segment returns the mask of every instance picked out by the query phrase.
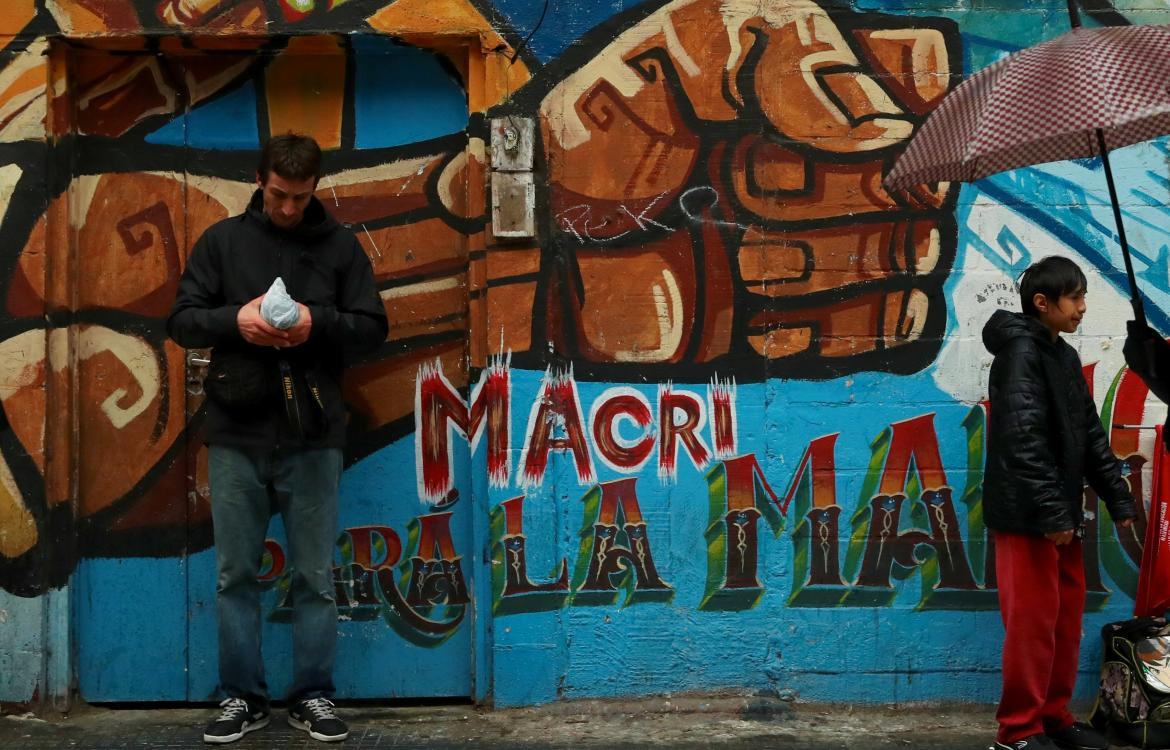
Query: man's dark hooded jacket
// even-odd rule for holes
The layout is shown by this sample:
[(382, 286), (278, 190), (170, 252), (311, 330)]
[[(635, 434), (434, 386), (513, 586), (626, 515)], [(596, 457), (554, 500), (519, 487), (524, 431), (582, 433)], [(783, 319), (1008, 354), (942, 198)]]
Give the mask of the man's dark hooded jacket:
[[(264, 409), (248, 414), (230, 413), (211, 398), (206, 398), (206, 443), (244, 447), (344, 447), (346, 417), (340, 380), (347, 359), (377, 347), (387, 337), (388, 323), (383, 305), (375, 287), (370, 263), (353, 233), (339, 224), (313, 196), (299, 225), (288, 231), (274, 226), (263, 211), (262, 191), (257, 190), (244, 214), (221, 221), (209, 228), (196, 243), (180, 280), (177, 297), (167, 322), (167, 333), (185, 348), (213, 347), (212, 360), (226, 352), (239, 352), (264, 363), (276, 383), (278, 359), (286, 359), (295, 372), (315, 371), (328, 420), (328, 432), (311, 438), (300, 438), (290, 427), (282, 401), (274, 397)], [(282, 277), (290, 296), (308, 307), (312, 319), (309, 339), (299, 346), (280, 349), (252, 345), (243, 339), (236, 324), (240, 307), (266, 292), (277, 276)]]
[(1121, 473), (1120, 461), (1113, 455), (1082, 372), (1080, 360), (1074, 349), (1060, 337), (1055, 340), (1039, 319), (998, 309), (983, 328), (983, 342), (995, 357), (990, 374), (990, 409), (987, 458), (982, 501), (985, 524), (996, 531), (1041, 534), (1077, 529), (1083, 524), (1083, 487), (1086, 480), (1105, 503), (1114, 521), (1136, 516), (1134, 499)]

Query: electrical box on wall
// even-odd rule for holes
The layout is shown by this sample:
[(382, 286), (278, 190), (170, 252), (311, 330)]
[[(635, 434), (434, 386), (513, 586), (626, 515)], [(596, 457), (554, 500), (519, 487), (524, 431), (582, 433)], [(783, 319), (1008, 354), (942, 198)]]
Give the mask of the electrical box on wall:
[(497, 238), (530, 238), (535, 236), (535, 188), (533, 175), (534, 121), (530, 118), (507, 116), (491, 120), (491, 153), (492, 231)]
[(529, 238), (535, 235), (534, 209), (535, 199), (535, 188), (532, 172), (493, 172), (491, 181), (493, 234), (497, 237), (514, 238)]

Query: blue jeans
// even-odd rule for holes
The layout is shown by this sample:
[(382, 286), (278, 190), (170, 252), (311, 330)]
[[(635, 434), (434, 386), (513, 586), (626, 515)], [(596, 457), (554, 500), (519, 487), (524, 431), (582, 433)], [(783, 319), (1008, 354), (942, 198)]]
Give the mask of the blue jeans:
[(293, 678), (288, 700), (292, 702), (311, 697), (330, 697), (334, 690), (332, 675), (336, 649), (337, 613), (333, 575), (333, 556), (337, 533), (338, 491), (342, 466), (341, 449), (283, 451), (209, 446), (209, 477), (217, 568), (217, 595), (220, 687), (228, 697), (240, 697), (266, 707), (269, 699), (261, 654), (261, 625), (259, 573), (269, 521), (274, 509), (281, 512), (287, 536), (293, 611)]

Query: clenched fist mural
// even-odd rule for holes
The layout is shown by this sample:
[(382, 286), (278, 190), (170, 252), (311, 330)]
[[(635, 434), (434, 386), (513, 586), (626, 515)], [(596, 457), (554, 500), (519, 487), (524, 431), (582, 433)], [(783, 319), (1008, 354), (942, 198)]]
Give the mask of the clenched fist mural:
[(938, 349), (947, 309), (940, 291), (955, 254), (954, 192), (945, 186), (891, 196), (880, 181), (907, 139), (950, 86), (959, 51), (953, 25), (919, 19), (908, 29), (903, 19), (830, 12), (815, 3), (731, 3), (671, 2), (627, 29), (535, 102), (547, 170), (545, 262), (535, 339), (587, 362), (730, 366), (741, 377), (829, 377), (867, 369), (918, 370), (929, 363)]

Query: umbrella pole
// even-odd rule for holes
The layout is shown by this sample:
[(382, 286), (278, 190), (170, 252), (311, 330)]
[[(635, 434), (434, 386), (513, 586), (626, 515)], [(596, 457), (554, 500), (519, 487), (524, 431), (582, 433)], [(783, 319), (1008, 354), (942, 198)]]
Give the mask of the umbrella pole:
[[(1096, 135), (1099, 151), (1101, 156), (1123, 256), (1124, 263), (1131, 294), (1131, 303), (1136, 321), (1143, 326), (1147, 325), (1142, 302), (1139, 293), (1130, 252), (1125, 233), (1119, 198), (1116, 189), (1102, 129), (1096, 129)], [(1070, 0), (1070, 8), (1074, 1)]]
[[(1116, 189), (1102, 129), (1098, 128), (1095, 132), (1099, 151), (1103, 165), (1122, 252), (1128, 281), (1131, 293), (1131, 301), (1136, 321), (1143, 326), (1147, 325), (1142, 302), (1138, 289), (1129, 248), (1125, 233), (1119, 198)], [(1078, 0), (1067, 0), (1071, 28), (1075, 29), (1080, 28), (1081, 24), (1077, 4)]]

